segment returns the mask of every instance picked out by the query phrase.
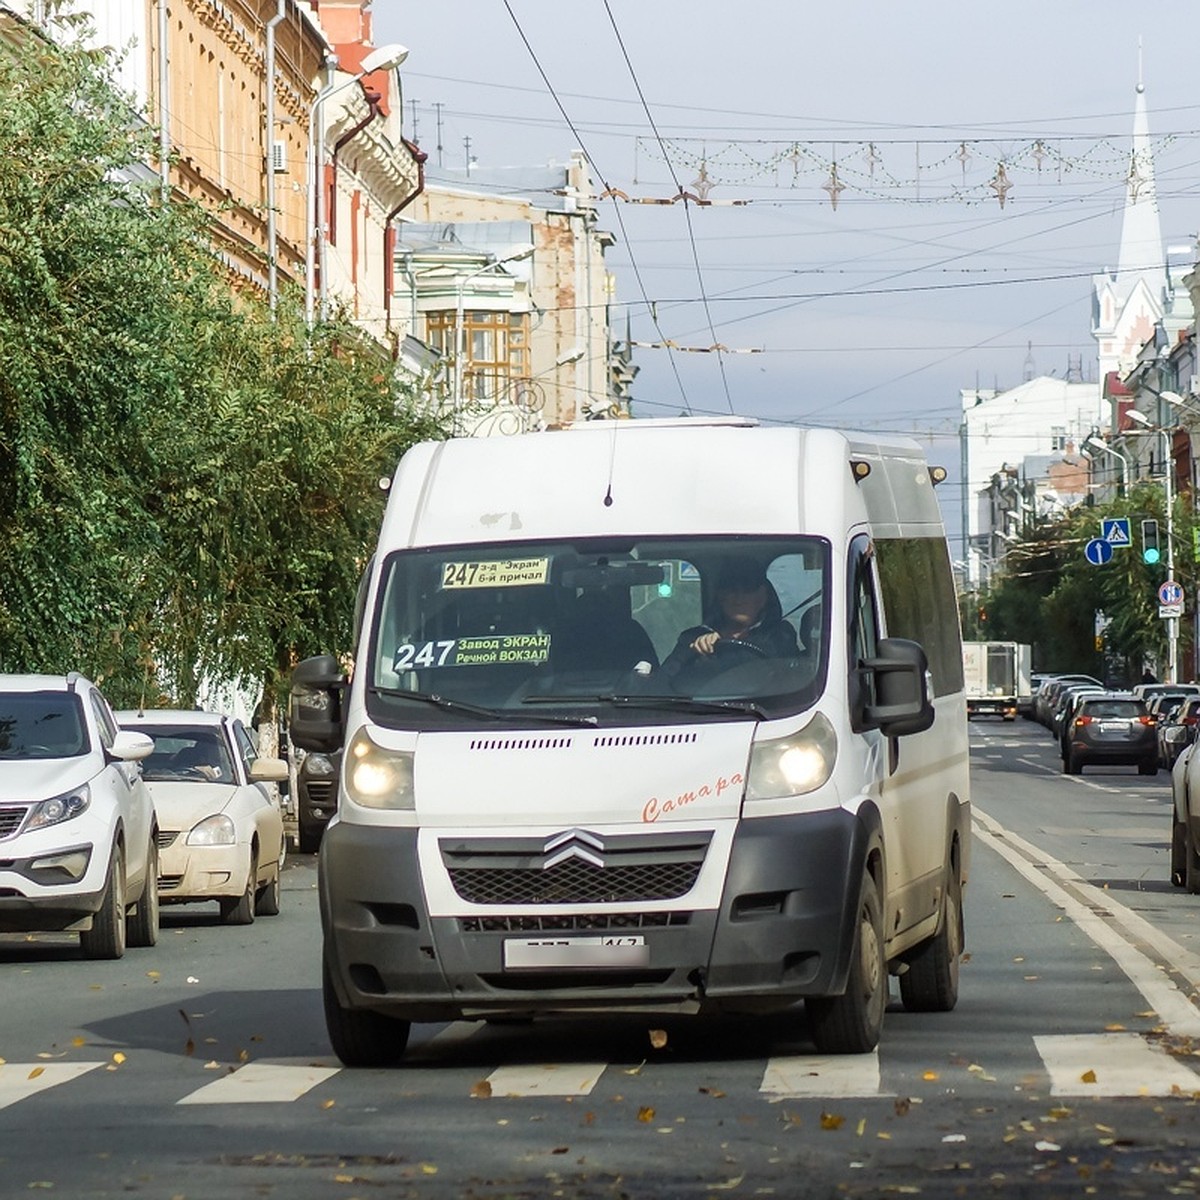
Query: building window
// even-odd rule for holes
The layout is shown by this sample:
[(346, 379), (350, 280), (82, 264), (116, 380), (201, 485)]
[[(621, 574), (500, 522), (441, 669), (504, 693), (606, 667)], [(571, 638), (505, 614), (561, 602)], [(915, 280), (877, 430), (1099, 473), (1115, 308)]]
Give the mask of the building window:
[[(500, 402), (507, 398), (512, 382), (529, 376), (528, 346), (529, 336), (529, 314), (500, 311), (465, 311), (464, 316), (464, 360), (462, 364), (462, 390), (464, 399), (490, 404)], [(440, 311), (426, 314), (426, 341), (451, 362), (458, 350), (454, 311)]]
[(1068, 442), (1066, 427), (1052, 426), (1051, 431), (1051, 448), (1053, 452), (1066, 452)]

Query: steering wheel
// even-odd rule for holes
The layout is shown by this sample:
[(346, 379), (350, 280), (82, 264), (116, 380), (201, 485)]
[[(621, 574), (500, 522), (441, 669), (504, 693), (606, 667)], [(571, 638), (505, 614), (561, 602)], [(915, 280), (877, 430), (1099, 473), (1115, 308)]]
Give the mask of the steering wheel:
[(720, 638), (713, 646), (712, 657), (740, 658), (747, 653), (759, 658), (767, 658), (767, 652), (753, 642), (731, 638)]

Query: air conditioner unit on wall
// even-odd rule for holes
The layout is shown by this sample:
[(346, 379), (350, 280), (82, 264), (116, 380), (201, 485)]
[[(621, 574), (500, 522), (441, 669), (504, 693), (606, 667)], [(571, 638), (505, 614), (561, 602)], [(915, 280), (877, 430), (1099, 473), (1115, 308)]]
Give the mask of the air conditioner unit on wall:
[(279, 140), (272, 141), (271, 164), (272, 171), (276, 174), (286, 174), (288, 169), (287, 164), (287, 147), (286, 142)]

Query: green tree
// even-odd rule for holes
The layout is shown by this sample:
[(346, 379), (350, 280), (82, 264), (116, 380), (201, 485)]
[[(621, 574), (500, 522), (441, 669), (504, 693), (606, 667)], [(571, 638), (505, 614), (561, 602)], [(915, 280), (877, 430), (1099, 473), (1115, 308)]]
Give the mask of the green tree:
[[(1143, 563), (1138, 542), (1140, 519), (1154, 517), (1165, 537), (1166, 519), (1163, 488), (1151, 480), (1104, 504), (1079, 508), (1052, 523), (1045, 523), (1011, 549), (1006, 559), (1008, 569), (983, 599), (989, 615), (989, 638), (1032, 642), (1037, 669), (1102, 673), (1113, 682), (1128, 684), (1137, 681), (1146, 661), (1164, 662), (1166, 654), (1165, 622), (1158, 617), (1157, 587), (1166, 577), (1164, 562), (1154, 566)], [(1177, 498), (1173, 508), (1173, 554), (1176, 579), (1192, 580), (1195, 593), (1194, 519), (1189, 497)], [(1088, 540), (1098, 536), (1105, 518), (1129, 517), (1134, 545), (1114, 550), (1111, 560), (1102, 567), (1089, 563), (1082, 552)], [(1191, 641), (1186, 623), (1181, 627), (1180, 671), (1190, 675)], [(1103, 612), (1108, 621), (1102, 652), (1095, 648), (1095, 613)]]
[(31, 37), (18, 44), (0, 41), (0, 93), (6, 117), (0, 125), (0, 512), (0, 670), (79, 670), (103, 681), (117, 703), (194, 702), (201, 678), (263, 685), (269, 702), (294, 657), (322, 649), (348, 651), (355, 585), (377, 527), (383, 501), (378, 481), (414, 439), (440, 436), (440, 426), (397, 381), (389, 361), (340, 314), (309, 337), (296, 298), (285, 297), (274, 318), (256, 296), (238, 293), (214, 254), (206, 216), (186, 203), (158, 204), (157, 179), (144, 168), (155, 138), (115, 88), (108, 60), (69, 41), (52, 44)]

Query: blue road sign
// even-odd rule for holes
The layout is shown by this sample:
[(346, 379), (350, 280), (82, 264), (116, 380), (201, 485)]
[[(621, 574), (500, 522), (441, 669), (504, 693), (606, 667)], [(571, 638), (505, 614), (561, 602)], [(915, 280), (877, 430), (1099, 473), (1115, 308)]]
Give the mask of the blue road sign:
[(1102, 521), (1102, 539), (1114, 548), (1127, 548), (1132, 544), (1130, 522), (1129, 518), (1109, 518)]
[(1167, 580), (1159, 586), (1157, 594), (1160, 604), (1166, 606), (1172, 606), (1181, 604), (1183, 600), (1183, 588), (1176, 580)]
[(1084, 552), (1088, 562), (1094, 565), (1104, 565), (1111, 560), (1113, 552), (1112, 544), (1101, 538), (1092, 538), (1085, 545)]

